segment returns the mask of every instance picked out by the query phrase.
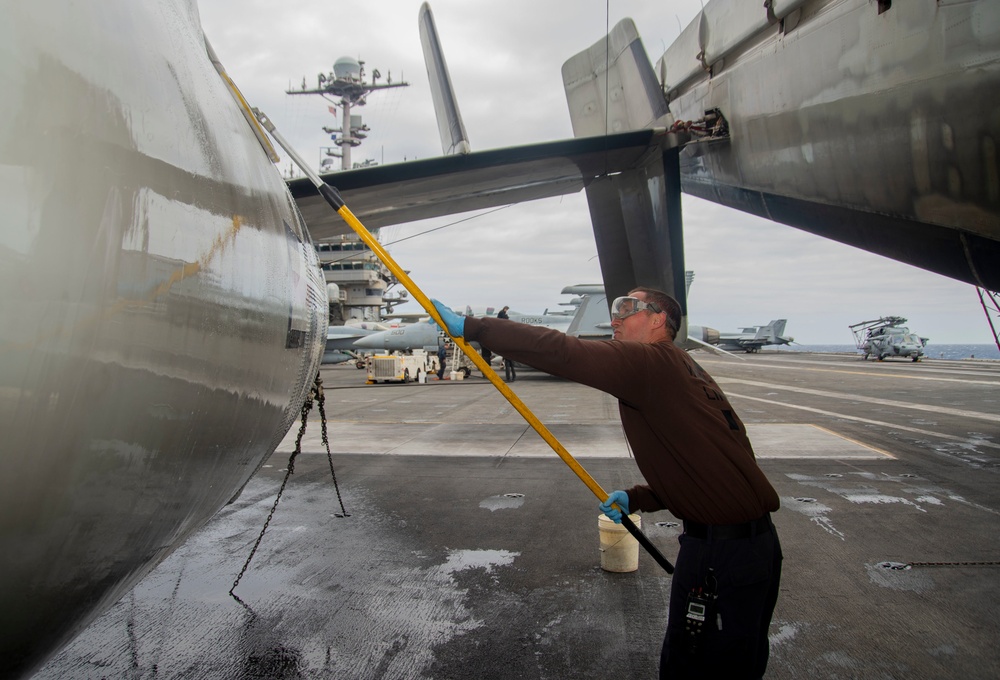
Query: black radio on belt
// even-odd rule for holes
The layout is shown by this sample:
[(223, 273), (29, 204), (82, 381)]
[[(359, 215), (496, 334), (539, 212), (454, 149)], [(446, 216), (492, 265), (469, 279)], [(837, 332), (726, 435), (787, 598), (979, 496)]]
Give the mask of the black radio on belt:
[(715, 616), (714, 605), (717, 598), (717, 583), (711, 568), (705, 580), (705, 586), (693, 588), (688, 594), (687, 598), (685, 620), (685, 629), (688, 634), (689, 642), (692, 653), (696, 651), (698, 640), (709, 625), (713, 625)]
[(715, 595), (706, 593), (701, 588), (697, 588), (688, 593), (685, 623), (685, 628), (688, 633), (693, 636), (698, 636), (704, 629), (706, 621), (711, 621), (712, 611), (712, 606), (716, 597)]

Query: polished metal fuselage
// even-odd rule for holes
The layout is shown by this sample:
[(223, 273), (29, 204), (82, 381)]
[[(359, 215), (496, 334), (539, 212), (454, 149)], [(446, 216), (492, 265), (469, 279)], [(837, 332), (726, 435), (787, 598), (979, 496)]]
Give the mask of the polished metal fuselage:
[(717, 109), (729, 124), (726, 137), (688, 144), (681, 157), (683, 191), (995, 290), (1000, 288), (1000, 95), (1000, 4), (989, 0), (909, 0), (890, 4), (859, 0), (776, 0), (772, 3), (712, 0), (665, 53), (655, 66), (674, 120), (696, 120)]
[(232, 498), (278, 444), (296, 416), (316, 374), (326, 332), (326, 291), (309, 237), (283, 182), (209, 59), (194, 0), (133, 2), (105, 0), (99, 3), (32, 2), (4, 7), (0, 48), (0, 381), (0, 677), (26, 674), (119, 597)]

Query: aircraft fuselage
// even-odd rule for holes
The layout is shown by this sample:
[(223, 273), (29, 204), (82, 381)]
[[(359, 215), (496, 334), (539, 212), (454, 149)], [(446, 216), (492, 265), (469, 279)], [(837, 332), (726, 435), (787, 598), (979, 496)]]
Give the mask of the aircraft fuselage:
[(208, 56), (195, 1), (110, 1), (94, 4), (51, 2), (19, 3), (3, 11), (9, 29), (0, 43), (0, 90), (4, 91), (0, 132), (0, 398), (0, 456), (5, 472), (0, 482), (0, 677), (27, 674), (128, 590), (235, 496), (285, 435), (315, 378), (326, 332), (327, 296), (313, 247), (284, 184)]
[(856, 0), (791, 0), (773, 3), (779, 17), (769, 17), (764, 6), (713, 0), (657, 63), (674, 120), (697, 120), (716, 109), (728, 124), (728, 135), (688, 144), (680, 157), (683, 191), (993, 290), (1000, 289), (1000, 163), (997, 152), (1000, 117), (1000, 4), (986, 0), (958, 3), (917, 0), (887, 4)]

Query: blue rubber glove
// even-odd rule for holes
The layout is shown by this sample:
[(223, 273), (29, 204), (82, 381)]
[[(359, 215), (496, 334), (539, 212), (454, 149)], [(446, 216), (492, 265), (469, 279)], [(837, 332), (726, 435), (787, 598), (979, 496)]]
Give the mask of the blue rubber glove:
[[(610, 493), (607, 501), (599, 504), (599, 508), (606, 516), (617, 524), (621, 523), (623, 512), (628, 515), (629, 511), (629, 499), (627, 493), (621, 490), (617, 490)], [(611, 506), (614, 504), (618, 506), (617, 508)]]
[(452, 337), (456, 338), (463, 337), (465, 318), (457, 314), (438, 300), (432, 298), (432, 302), (447, 327), (447, 331)]

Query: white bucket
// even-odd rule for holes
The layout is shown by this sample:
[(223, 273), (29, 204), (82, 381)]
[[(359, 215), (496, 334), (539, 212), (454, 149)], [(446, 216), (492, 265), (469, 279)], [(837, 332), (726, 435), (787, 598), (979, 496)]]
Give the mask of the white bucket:
[(450, 374), (450, 378), (452, 381), (461, 380), (464, 378), (464, 374), (460, 371), (451, 371)]
[[(615, 523), (604, 514), (599, 514), (598, 525), (600, 541), (601, 567), (604, 571), (615, 572), (630, 572), (638, 570), (639, 543), (628, 531), (624, 525)], [(641, 527), (641, 517), (635, 513), (628, 516), (637, 527)]]

